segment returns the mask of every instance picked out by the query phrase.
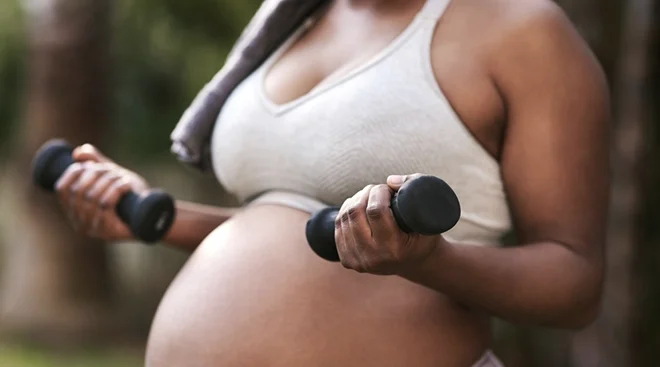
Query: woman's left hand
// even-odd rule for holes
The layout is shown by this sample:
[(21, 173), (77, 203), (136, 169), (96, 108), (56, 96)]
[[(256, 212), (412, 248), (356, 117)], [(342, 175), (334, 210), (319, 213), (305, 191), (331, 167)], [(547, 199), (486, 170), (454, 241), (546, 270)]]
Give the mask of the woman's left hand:
[(390, 208), (390, 203), (393, 195), (406, 182), (421, 175), (417, 174), (408, 176), (389, 176), (387, 184), (375, 185), (369, 185), (344, 202), (337, 216), (335, 223), (335, 239), (339, 256), (344, 267), (363, 273), (386, 275), (398, 274), (411, 267), (419, 264), (434, 251), (440, 242), (437, 236), (424, 236), (413, 233), (405, 233), (398, 226)]

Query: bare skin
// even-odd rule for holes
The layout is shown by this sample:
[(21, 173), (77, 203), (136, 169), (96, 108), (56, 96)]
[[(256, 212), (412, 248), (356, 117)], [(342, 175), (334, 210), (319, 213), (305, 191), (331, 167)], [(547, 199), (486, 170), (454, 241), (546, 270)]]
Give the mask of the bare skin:
[[(489, 346), (489, 316), (532, 325), (576, 329), (591, 323), (598, 311), (603, 279), (603, 248), (609, 187), (608, 154), (609, 109), (607, 88), (599, 65), (561, 11), (546, 0), (454, 0), (437, 27), (431, 54), (436, 79), (466, 126), (483, 145), (499, 161), (520, 245), (513, 248), (458, 246), (437, 237), (408, 236), (397, 229), (386, 203), (407, 177), (391, 177), (388, 182), (367, 187), (345, 202), (337, 222), (336, 237), (343, 267), (322, 261), (309, 251), (303, 235), (308, 214), (289, 208), (263, 205), (238, 211), (178, 202), (180, 213), (166, 241), (172, 246), (195, 251), (169, 289), (154, 320), (147, 355), (147, 366), (462, 366), (471, 366)], [(423, 0), (336, 0), (321, 20), (274, 65), (265, 82), (270, 99), (282, 104), (302, 96), (320, 82), (349, 71), (389, 43), (405, 28), (423, 4)], [(76, 159), (84, 163), (68, 169), (58, 188), (62, 202), (82, 232), (109, 240), (131, 237), (110, 209), (126, 189), (145, 190), (149, 186), (137, 175), (116, 166), (89, 145), (75, 150)]]

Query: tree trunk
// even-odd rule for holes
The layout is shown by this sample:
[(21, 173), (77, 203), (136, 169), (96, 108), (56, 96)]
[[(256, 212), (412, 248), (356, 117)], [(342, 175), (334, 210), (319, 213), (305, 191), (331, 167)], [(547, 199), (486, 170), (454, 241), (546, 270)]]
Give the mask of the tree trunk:
[(604, 68), (611, 82), (618, 71), (616, 65), (620, 43), (621, 25), (621, 16), (623, 9), (623, 0), (557, 0), (557, 3), (564, 9), (579, 31), (589, 44), (599, 59)]
[(628, 73), (635, 77), (644, 89), (644, 93), (632, 94), (628, 96), (634, 118), (644, 127), (644, 135), (648, 141), (644, 146), (641, 175), (643, 200), (640, 205), (638, 245), (633, 253), (632, 282), (633, 301), (631, 307), (631, 335), (630, 342), (631, 366), (660, 366), (660, 316), (657, 312), (660, 308), (660, 282), (658, 278), (658, 267), (660, 263), (660, 232), (658, 225), (660, 218), (660, 196), (657, 191), (660, 186), (660, 166), (656, 163), (660, 155), (660, 127), (657, 122), (660, 117), (660, 27), (660, 2), (650, 3), (641, 1), (628, 17), (636, 23), (631, 32), (631, 40), (641, 60), (630, 65)]
[(109, 66), (109, 0), (45, 0), (25, 2), (28, 25), (30, 54), (25, 112), (26, 117), (18, 144), (14, 146), (15, 162), (3, 184), (3, 209), (8, 217), (3, 221), (7, 226), (7, 259), (12, 259), (5, 267), (3, 297), (0, 306), (3, 331), (13, 340), (26, 338), (38, 342), (76, 344), (96, 340), (102, 324), (107, 323), (111, 292), (111, 282), (106, 252), (101, 243), (75, 234), (65, 220), (52, 194), (43, 193), (31, 184), (30, 162), (36, 150), (47, 140), (54, 137), (65, 138), (75, 145), (88, 142), (99, 145), (106, 131), (108, 118)]
[(649, 103), (645, 104), (649, 73), (649, 62), (652, 4), (649, 0), (632, 0), (624, 3), (623, 20), (619, 62), (613, 85), (615, 91), (613, 103), (615, 118), (613, 141), (613, 180), (611, 213), (609, 230), (607, 280), (601, 315), (596, 323), (587, 330), (575, 336), (573, 346), (573, 365), (581, 367), (604, 367), (655, 366), (658, 362), (650, 364), (638, 363), (640, 358), (633, 345), (641, 341), (631, 338), (636, 323), (633, 315), (644, 316), (639, 305), (640, 292), (633, 292), (632, 284), (638, 285), (637, 289), (647, 290), (652, 284), (648, 278), (632, 282), (637, 265), (631, 266), (634, 258), (640, 263), (640, 250), (648, 247), (640, 229), (644, 203), (648, 203), (647, 190), (643, 190), (641, 174), (652, 167), (644, 165), (644, 158), (650, 142), (649, 125)]

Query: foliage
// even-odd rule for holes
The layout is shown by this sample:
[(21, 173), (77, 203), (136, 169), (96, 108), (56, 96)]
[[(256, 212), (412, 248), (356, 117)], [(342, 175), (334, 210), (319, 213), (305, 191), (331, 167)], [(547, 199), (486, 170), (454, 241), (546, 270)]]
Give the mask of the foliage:
[(140, 353), (121, 351), (107, 351), (103, 350), (72, 354), (60, 353), (50, 353), (45, 351), (23, 347), (4, 346), (0, 345), (0, 367), (114, 367), (118, 366), (127, 367), (137, 367), (143, 365), (143, 358)]
[[(173, 0), (160, 1), (152, 0), (136, 1), (120, 0), (115, 3), (113, 18), (112, 45), (114, 64), (112, 79), (113, 84), (112, 121), (117, 135), (110, 140), (122, 143), (114, 147), (117, 153), (128, 154), (134, 158), (153, 159), (157, 157), (169, 157), (169, 134), (184, 110), (199, 90), (223, 64), (229, 49), (259, 4), (259, 0), (188, 0), (184, 2)], [(12, 129), (22, 117), (20, 99), (24, 91), (22, 87), (26, 57), (25, 24), (22, 19), (18, 0), (0, 1), (0, 143), (11, 137)]]
[(150, 159), (158, 157), (169, 157), (169, 134), (184, 110), (199, 90), (223, 64), (227, 53), (240, 32), (256, 9), (257, 1), (221, 1), (197, 0), (184, 2), (172, 0), (163, 1), (149, 0), (137, 2), (125, 0), (118, 2), (114, 33), (115, 39), (116, 71), (114, 101), (114, 119), (119, 135), (115, 141), (121, 141), (135, 156)]
[(15, 127), (20, 115), (20, 103), (23, 90), (22, 77), (25, 73), (26, 57), (25, 37), (21, 27), (22, 21), (18, 3), (14, 0), (0, 2), (0, 153), (4, 153), (5, 142), (9, 137)]

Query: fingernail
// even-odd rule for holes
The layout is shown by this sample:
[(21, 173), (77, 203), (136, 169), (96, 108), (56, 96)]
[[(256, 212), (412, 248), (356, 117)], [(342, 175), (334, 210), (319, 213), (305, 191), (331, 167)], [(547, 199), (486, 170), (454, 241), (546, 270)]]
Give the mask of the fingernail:
[(387, 180), (390, 184), (397, 185), (403, 184), (405, 177), (406, 176), (396, 175), (391, 175), (393, 176), (389, 176)]

